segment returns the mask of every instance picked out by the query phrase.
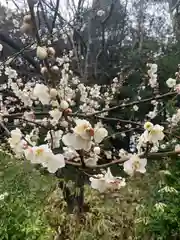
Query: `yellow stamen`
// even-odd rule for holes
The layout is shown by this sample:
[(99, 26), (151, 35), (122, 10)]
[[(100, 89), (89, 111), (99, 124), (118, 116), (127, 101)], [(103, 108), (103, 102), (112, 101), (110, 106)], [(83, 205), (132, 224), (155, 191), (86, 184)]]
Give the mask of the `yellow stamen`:
[(36, 156), (39, 156), (43, 154), (44, 150), (40, 148), (41, 149), (37, 149), (36, 152)]
[(140, 164), (139, 161), (134, 161), (133, 164), (133, 166), (132, 166), (135, 171), (140, 168)]

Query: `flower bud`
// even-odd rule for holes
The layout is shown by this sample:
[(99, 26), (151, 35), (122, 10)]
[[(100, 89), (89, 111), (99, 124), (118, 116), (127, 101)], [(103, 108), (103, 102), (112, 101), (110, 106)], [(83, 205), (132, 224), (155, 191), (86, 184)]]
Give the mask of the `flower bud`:
[(65, 121), (61, 121), (60, 124), (62, 127), (67, 128), (68, 126), (68, 122), (64, 120)]
[(56, 89), (54, 88), (53, 87), (50, 91), (50, 95), (52, 98), (56, 98), (56, 97), (58, 93)]
[(51, 104), (53, 107), (59, 107), (59, 105), (58, 101), (52, 101)]
[(146, 122), (144, 125), (144, 129), (147, 130), (151, 130), (153, 126), (154, 125), (150, 122)]
[(98, 147), (94, 147), (94, 153), (98, 155), (100, 154), (100, 148)]
[(47, 53), (47, 49), (44, 47), (42, 47), (38, 46), (37, 49), (36, 53), (37, 57), (41, 60), (45, 60), (43, 59), (47, 58), (48, 54)]
[(72, 109), (68, 108), (67, 109), (66, 108), (64, 112), (67, 114), (71, 114), (72, 113)]
[(24, 24), (20, 27), (20, 31), (23, 33), (26, 33), (27, 34), (31, 32), (32, 28), (31, 24), (26, 23), (22, 23)]
[(68, 102), (64, 100), (62, 100), (60, 104), (60, 107), (63, 109), (67, 109), (69, 106)]
[(29, 24), (31, 24), (31, 15), (25, 15), (23, 19), (23, 22)]
[(57, 67), (56, 65), (52, 67), (51, 70), (53, 73), (58, 73), (59, 71), (58, 65)]
[(54, 57), (56, 52), (55, 51), (53, 47), (48, 47), (47, 51), (49, 56), (52, 57)]
[(42, 67), (41, 70), (41, 74), (43, 75), (48, 72), (47, 68), (46, 67)]

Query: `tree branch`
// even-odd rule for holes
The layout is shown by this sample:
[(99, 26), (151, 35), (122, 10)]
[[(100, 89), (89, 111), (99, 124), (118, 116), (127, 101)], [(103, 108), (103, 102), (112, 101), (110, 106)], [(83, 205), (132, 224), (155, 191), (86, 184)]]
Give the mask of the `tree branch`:
[[(150, 160), (151, 158), (151, 160), (159, 158), (170, 157), (175, 157), (179, 155), (180, 153), (180, 151), (170, 151), (168, 152), (162, 152), (152, 153), (148, 153), (145, 157), (145, 154), (142, 154), (138, 157), (142, 158), (146, 158)], [(130, 159), (128, 158), (130, 157), (126, 157), (116, 160), (113, 161), (108, 163), (92, 166), (86, 166), (86, 168), (95, 169), (107, 168), (116, 164), (122, 164)], [(72, 162), (73, 161), (66, 160), (66, 164), (69, 165), (75, 166), (76, 167), (80, 167), (80, 169), (82, 165), (78, 163)]]

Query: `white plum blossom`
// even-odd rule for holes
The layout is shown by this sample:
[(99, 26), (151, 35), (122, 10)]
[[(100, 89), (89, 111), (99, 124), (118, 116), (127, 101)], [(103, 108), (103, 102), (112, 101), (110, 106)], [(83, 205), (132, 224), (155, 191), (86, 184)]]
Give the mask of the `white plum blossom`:
[(44, 105), (48, 105), (50, 101), (50, 96), (48, 87), (43, 84), (36, 84), (36, 85), (33, 92), (33, 96), (39, 99), (40, 102)]
[(134, 111), (138, 111), (139, 107), (136, 105), (133, 106)]
[(59, 169), (65, 167), (64, 155), (60, 154), (55, 155), (48, 146), (49, 145), (41, 145), (37, 147), (28, 147), (25, 151), (25, 155), (27, 160), (31, 161), (31, 163), (36, 164), (40, 164), (47, 169), (50, 173), (54, 173)]
[(41, 60), (45, 60), (43, 59), (47, 58), (48, 55), (46, 47), (42, 47), (38, 46), (36, 52), (37, 57)]
[(84, 149), (85, 151), (89, 151), (92, 145), (93, 138), (96, 143), (101, 143), (108, 133), (106, 129), (101, 127), (95, 127), (95, 129), (93, 129), (90, 123), (86, 120), (81, 120), (79, 119), (74, 122), (76, 122), (76, 126), (73, 130), (73, 133), (69, 133), (63, 136), (62, 140), (65, 145), (68, 146), (72, 147), (76, 150)]
[(97, 12), (97, 16), (102, 17), (105, 13), (105, 11), (103, 10), (98, 10)]
[(167, 86), (170, 88), (172, 88), (176, 86), (176, 79), (170, 78), (166, 81)]
[(155, 143), (159, 141), (163, 140), (164, 136), (163, 129), (164, 131), (164, 127), (159, 125), (160, 124), (157, 124), (155, 125), (148, 131), (149, 130), (145, 131), (145, 136), (147, 136), (147, 138), (148, 142)]
[(91, 187), (96, 190), (97, 190), (101, 193), (106, 192), (104, 191), (111, 190), (120, 189), (120, 188), (125, 186), (126, 184), (125, 179), (120, 177), (114, 177), (111, 172), (110, 169), (111, 168), (108, 168), (106, 173), (104, 174), (95, 175), (94, 177), (90, 177)]
[(79, 119), (77, 120), (76, 121), (76, 126), (73, 130), (74, 133), (69, 133), (63, 136), (62, 140), (65, 145), (73, 148), (76, 150), (85, 149), (83, 150), (89, 151), (91, 147), (92, 143), (92, 141), (91, 141), (94, 134), (94, 130), (89, 122), (85, 120), (81, 120)]
[(60, 104), (60, 107), (63, 109), (67, 109), (69, 106), (68, 102), (64, 100), (62, 100)]
[(143, 158), (140, 158), (137, 154), (133, 154), (128, 161), (125, 161), (123, 165), (124, 166), (124, 170), (127, 174), (132, 175), (134, 175), (135, 172), (145, 173), (146, 171), (147, 159)]
[(63, 133), (63, 131), (61, 130), (56, 130), (58, 131), (50, 130), (52, 131), (48, 131), (45, 139), (43, 140), (48, 141), (49, 145), (50, 143), (51, 148), (59, 148), (60, 146), (60, 141), (62, 137)]
[(20, 142), (22, 138), (23, 135), (22, 134), (21, 130), (18, 128), (17, 128), (11, 131), (11, 137), (9, 139), (10, 144), (14, 145)]
[(52, 117), (55, 122), (58, 122), (62, 116), (62, 113), (58, 108), (54, 108), (56, 109), (50, 111), (49, 113), (51, 117)]
[(99, 155), (101, 151), (100, 147), (96, 147), (98, 146), (94, 147), (93, 151), (94, 151), (95, 154)]

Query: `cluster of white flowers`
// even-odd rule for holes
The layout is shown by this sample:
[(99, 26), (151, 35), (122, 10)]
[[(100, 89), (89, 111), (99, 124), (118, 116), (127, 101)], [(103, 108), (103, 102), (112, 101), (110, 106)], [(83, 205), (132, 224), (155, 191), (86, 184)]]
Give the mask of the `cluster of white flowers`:
[(16, 128), (16, 129), (11, 131), (11, 136), (9, 139), (9, 143), (12, 149), (15, 153), (17, 158), (18, 157), (23, 157), (23, 155), (33, 164), (40, 164), (44, 167), (47, 168), (50, 173), (54, 173), (60, 168), (64, 167), (65, 165), (64, 156), (60, 154), (53, 154), (52, 150), (50, 149), (48, 145), (32, 146), (36, 144), (34, 143), (33, 143), (30, 136), (27, 136), (23, 138), (23, 135), (20, 129)]
[(137, 154), (133, 154), (128, 161), (125, 161), (124, 166), (124, 171), (130, 175), (132, 176), (136, 172), (145, 173), (146, 171), (145, 166), (146, 168), (147, 163), (147, 159), (143, 158), (140, 158)]
[(169, 123), (173, 126), (177, 126), (177, 125), (180, 121), (180, 109), (178, 109), (176, 113), (172, 115), (172, 117), (168, 119)]
[(94, 144), (98, 144), (102, 142), (103, 140), (108, 134), (107, 130), (105, 128), (97, 126), (94, 127), (96, 128), (92, 128), (91, 124), (86, 120), (82, 120), (78, 119), (77, 121), (76, 119), (76, 126), (73, 130), (73, 133), (68, 133), (65, 135), (64, 135), (62, 139), (64, 144), (67, 146), (74, 148), (75, 150), (79, 150), (84, 149), (82, 150), (88, 151), (90, 150), (92, 145), (93, 145), (93, 141), (91, 140), (94, 140)]
[[(70, 69), (70, 59), (68, 54), (66, 56), (56, 59), (57, 64), (56, 69), (61, 75), (60, 81), (56, 88), (47, 86), (43, 83), (23, 84), (20, 78), (17, 82), (12, 81), (16, 76), (15, 72), (7, 69), (7, 74), (9, 70), (8, 84), (10, 88), (23, 104), (32, 108), (24, 113), (23, 118), (33, 126), (32, 131), (24, 136), (19, 128), (11, 131), (11, 136), (8, 141), (12, 149), (18, 158), (24, 156), (33, 164), (40, 164), (47, 169), (50, 173), (54, 173), (59, 169), (65, 167), (66, 161), (73, 161), (81, 163), (82, 160), (81, 151), (85, 152), (85, 156), (83, 160), (86, 167), (95, 168), (101, 158), (101, 152), (105, 155), (107, 159), (113, 160), (113, 151), (104, 151), (102, 147), (102, 143), (108, 135), (108, 132), (101, 122), (93, 125), (87, 120), (71, 116), (73, 106), (76, 106), (75, 99), (77, 94), (79, 94), (80, 99), (79, 113), (83, 112), (87, 114), (92, 113), (102, 108), (98, 101), (104, 101), (104, 106), (108, 109), (110, 104), (121, 85), (117, 77), (115, 78), (109, 88), (106, 87), (106, 91), (101, 93), (102, 86), (95, 85), (92, 87), (86, 86), (76, 77), (74, 77)], [(123, 166), (126, 173), (131, 176), (136, 172), (145, 173), (146, 169), (147, 159), (140, 156), (151, 143), (151, 150), (159, 147), (159, 141), (163, 140), (164, 136), (163, 132), (164, 128), (158, 124), (154, 125), (150, 122), (146, 122), (144, 126), (145, 131), (137, 138), (137, 146), (138, 154), (130, 154), (123, 149), (119, 150), (119, 155), (120, 159), (125, 159)], [(109, 167), (108, 170), (97, 175), (90, 177), (91, 187), (101, 192), (118, 189), (126, 185), (125, 179), (113, 176)], [(44, 140), (48, 144), (40, 145), (37, 144), (40, 137), (39, 131), (35, 127), (37, 123), (46, 128), (49, 124), (54, 128), (48, 130)], [(35, 109), (32, 107), (34, 102), (39, 107), (39, 104), (48, 108), (48, 115), (40, 119), (36, 118)], [(154, 86), (157, 79), (157, 64), (151, 64), (148, 73), (151, 79), (149, 85)], [(44, 52), (48, 53), (47, 49), (43, 49), (40, 47), (37, 48), (37, 55), (40, 60), (49, 57)], [(158, 103), (156, 100), (151, 102), (155, 106), (153, 112), (148, 114), (156, 116)], [(62, 154), (54, 154), (52, 149), (58, 149), (62, 147)], [(135, 104), (133, 107), (136, 112), (139, 108)], [(47, 71), (44, 66), (41, 72), (46, 73)], [(127, 124), (126, 127), (131, 129), (131, 124)], [(107, 114), (106, 112), (100, 115), (101, 117)], [(70, 80), (72, 83), (72, 88), (70, 85)], [(17, 120), (17, 125), (20, 123)], [(60, 66), (62, 69), (60, 72)]]
[(98, 190), (100, 192), (106, 192), (104, 191), (111, 190), (120, 189), (120, 188), (125, 186), (126, 184), (125, 179), (120, 177), (114, 177), (111, 172), (109, 167), (107, 170), (108, 171), (103, 174), (95, 175), (95, 176), (90, 178), (91, 183), (91, 187), (94, 189)]
[(147, 66), (151, 69), (148, 70), (148, 74), (150, 78), (149, 79), (149, 85), (153, 88), (157, 86), (157, 71), (158, 67), (157, 64), (147, 64)]
[(163, 140), (165, 135), (164, 136), (164, 132), (163, 134), (164, 127), (157, 124), (155, 125), (150, 122), (146, 122), (144, 125), (145, 132), (144, 130), (143, 134), (140, 137), (138, 141), (137, 148), (139, 153), (143, 151), (142, 149), (148, 147), (146, 146), (150, 144), (153, 149), (153, 151), (157, 151), (159, 146), (159, 141)]
[(166, 81), (167, 86), (170, 88), (172, 88), (176, 86), (176, 79), (170, 78)]
[[(146, 171), (147, 160), (143, 155), (146, 151), (151, 152), (159, 151), (159, 142), (164, 139), (164, 127), (147, 121), (144, 125), (144, 132), (140, 135), (133, 132), (134, 144), (134, 151), (129, 153), (123, 149), (117, 151), (114, 149), (105, 149), (103, 144), (108, 138), (108, 129), (106, 125), (101, 122), (95, 123), (89, 116), (93, 116), (98, 110), (100, 119), (108, 115), (108, 111), (111, 105), (116, 99), (116, 94), (121, 92), (123, 81), (120, 77), (115, 77), (110, 85), (96, 85), (90, 86), (86, 85), (80, 81), (79, 77), (75, 75), (71, 69), (72, 58), (74, 53), (71, 51), (58, 58), (54, 49), (48, 46), (52, 42), (48, 42), (47, 46), (34, 44), (31, 49), (36, 49), (36, 60), (42, 63), (40, 71), (40, 76), (32, 77), (31, 81), (26, 81), (21, 77), (19, 77), (17, 71), (9, 66), (11, 59), (7, 62), (5, 66), (0, 67), (0, 74), (4, 73), (7, 78), (7, 84), (1, 85), (1, 89), (7, 89), (13, 94), (0, 101), (0, 112), (3, 116), (18, 111), (23, 115), (13, 123), (17, 127), (11, 131), (11, 135), (8, 140), (10, 147), (18, 158), (24, 157), (33, 164), (40, 164), (51, 173), (55, 173), (60, 169), (65, 167), (66, 163), (73, 163), (79, 167), (82, 167), (94, 169), (102, 161), (106, 160), (107, 165), (113, 161), (118, 162), (122, 165), (124, 170), (129, 176), (133, 176), (137, 172), (144, 174)], [(90, 177), (91, 187), (101, 192), (119, 189), (127, 184), (125, 179), (120, 177), (114, 177), (111, 172), (110, 167), (105, 171), (99, 168), (101, 173)], [(157, 68), (157, 64), (148, 64), (149, 69), (148, 74), (150, 87), (154, 89), (158, 86)], [(154, 100), (150, 103), (155, 107), (146, 116), (153, 120), (158, 114), (158, 107), (162, 105), (159, 101)], [(180, 87), (175, 79), (169, 78), (166, 83), (168, 87), (180, 92)], [(180, 121), (180, 115), (179, 110), (172, 116), (171, 125), (175, 125)], [(138, 90), (137, 100), (141, 100), (140, 91), (146, 89), (144, 84)], [(139, 104), (134, 104), (131, 109), (136, 113), (139, 109)], [(53, 29), (53, 39), (59, 38), (57, 29)], [(102, 10), (98, 10), (97, 16), (102, 17), (106, 13)], [(126, 129), (131, 129), (133, 125), (128, 123), (122, 126)], [(122, 127), (121, 123), (117, 122), (118, 135)], [(31, 21), (30, 16), (26, 15), (24, 22)], [(121, 136), (126, 137), (125, 131), (121, 131)], [(28, 125), (30, 130), (22, 130)], [(122, 106), (129, 98), (123, 100)], [(26, 40), (26, 36), (24, 36), (24, 41)], [(43, 63), (47, 61), (48, 65)], [(5, 121), (5, 118), (0, 120)]]

